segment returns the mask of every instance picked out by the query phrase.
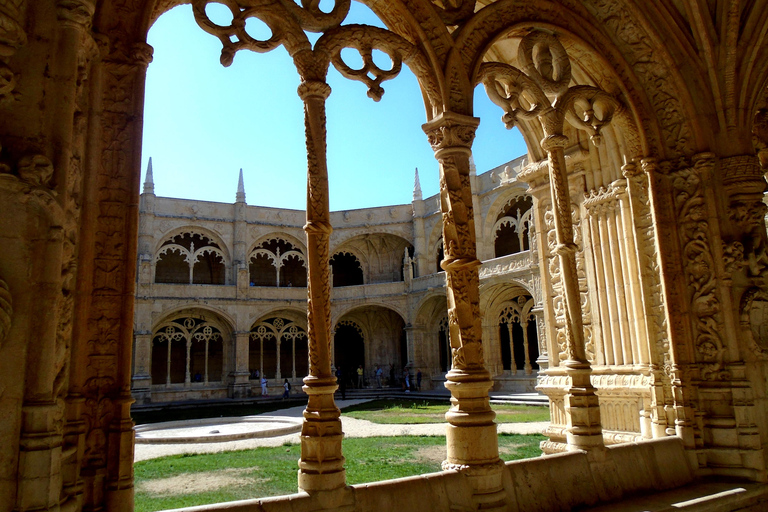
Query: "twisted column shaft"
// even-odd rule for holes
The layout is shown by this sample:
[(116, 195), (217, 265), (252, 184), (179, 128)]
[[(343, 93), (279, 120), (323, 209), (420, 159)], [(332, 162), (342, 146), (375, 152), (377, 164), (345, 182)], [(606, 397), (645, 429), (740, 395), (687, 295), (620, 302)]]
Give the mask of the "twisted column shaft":
[(574, 240), (570, 195), (568, 187), (564, 150), (568, 140), (564, 135), (555, 134), (545, 137), (541, 142), (541, 146), (548, 153), (549, 176), (557, 244), (555, 251), (559, 258), (566, 309), (565, 329), (568, 355), (568, 359), (564, 363), (570, 383), (565, 400), (568, 419), (567, 441), (570, 449), (587, 449), (603, 447), (602, 431), (599, 404), (595, 390), (590, 381), (591, 367), (586, 355), (579, 287), (576, 263), (576, 255), (577, 247)]
[(332, 230), (330, 222), (326, 149), (326, 127), (325, 102), (331, 91), (330, 87), (322, 81), (304, 81), (299, 87), (298, 92), (305, 105), (305, 123), (308, 165), (307, 186), (307, 221), (304, 228), (307, 236), (308, 300), (308, 333), (309, 373), (305, 380), (303, 389), (308, 396), (308, 404), (303, 414), (304, 418), (301, 435), (301, 454), (298, 479), (300, 491), (318, 491), (335, 489), (345, 486), (346, 482), (342, 446), (342, 431), (339, 410), (334, 401), (333, 394), (337, 387), (336, 380), (331, 370), (331, 341), (330, 300), (329, 241)]

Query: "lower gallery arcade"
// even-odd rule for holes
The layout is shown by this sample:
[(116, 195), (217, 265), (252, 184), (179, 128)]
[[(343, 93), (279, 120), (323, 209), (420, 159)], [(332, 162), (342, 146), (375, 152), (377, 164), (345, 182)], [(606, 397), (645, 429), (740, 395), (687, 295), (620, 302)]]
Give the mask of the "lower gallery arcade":
[[(302, 431), (296, 496), (217, 505), (216, 510), (377, 510), (408, 507), (429, 510), (566, 510), (697, 485), (707, 478), (737, 482), (727, 498), (709, 497), (723, 510), (764, 510), (768, 504), (768, 332), (768, 240), (764, 197), (768, 159), (768, 1), (486, 0), (381, 2), (364, 0), (387, 28), (344, 24), (348, 3), (227, 0), (234, 21), (225, 27), (208, 19), (205, 0), (192, 0), (197, 26), (222, 42), (221, 62), (228, 66), (238, 51), (266, 52), (282, 45), (297, 67), (305, 118), (308, 162), (306, 212), (286, 212), (282, 225), (265, 229), (239, 186), (234, 204), (213, 204), (211, 217), (192, 223), (182, 201), (155, 197), (150, 178), (139, 195), (144, 76), (153, 51), (145, 42), (148, 28), (175, 0), (0, 0), (0, 444), (0, 512), (42, 510), (133, 510), (133, 401), (249, 395), (252, 373), (301, 380), (308, 398)], [(330, 66), (367, 86), (375, 100), (404, 63), (416, 74), (425, 103), (424, 131), (440, 168), (440, 194), (380, 212), (389, 223), (371, 228), (353, 212), (329, 212), (325, 104), (331, 92), (325, 78)], [(340, 415), (333, 398), (340, 355), (358, 354), (340, 364), (420, 368), (430, 386), (445, 385), (452, 395), (443, 472), (368, 485), (346, 486)], [(538, 388), (550, 398), (551, 420), (541, 459), (502, 463), (487, 392), (537, 373)], [(526, 160), (479, 176), (472, 167), (472, 144), (479, 121), (471, 108), (476, 84), (504, 111), (503, 123), (520, 128), (529, 146)], [(253, 16), (270, 26), (270, 40), (253, 40), (244, 27)], [(364, 69), (350, 69), (340, 55), (346, 47), (360, 52)], [(389, 55), (393, 69), (380, 70), (370, 57), (373, 48)], [(246, 308), (248, 298), (270, 299), (271, 307)], [(338, 351), (336, 345), (363, 341), (363, 351)], [(691, 511), (709, 506), (692, 500)]]

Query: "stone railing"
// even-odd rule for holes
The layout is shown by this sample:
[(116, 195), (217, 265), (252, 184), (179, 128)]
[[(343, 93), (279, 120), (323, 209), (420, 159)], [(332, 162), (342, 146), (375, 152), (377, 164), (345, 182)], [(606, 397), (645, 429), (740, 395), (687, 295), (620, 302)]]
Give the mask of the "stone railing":
[[(662, 439), (609, 447), (601, 457), (591, 457), (584, 450), (505, 463), (504, 489), (506, 509), (512, 512), (527, 511), (587, 509), (601, 502), (610, 502), (633, 496), (682, 487), (693, 482), (694, 474), (687, 460), (681, 439), (671, 437)], [(427, 474), (386, 481), (348, 486), (335, 491), (315, 495), (301, 493), (285, 496), (241, 501), (196, 507), (195, 511), (242, 512), (293, 512), (335, 510), (354, 510), (360, 512), (377, 512), (383, 510), (418, 510), (422, 512), (453, 510), (478, 510), (467, 476), (453, 470), (443, 472)], [(542, 496), (546, 496), (549, 502), (542, 504)]]
[(406, 284), (401, 281), (396, 282), (367, 284), (354, 286), (336, 287), (332, 288), (331, 296), (331, 300), (357, 299), (398, 295), (405, 293), (406, 289)]
[(508, 255), (488, 260), (482, 263), (479, 273), (481, 279), (499, 275), (510, 274), (518, 272), (529, 272), (531, 268), (536, 267), (538, 262), (533, 257), (531, 251), (524, 251), (517, 253)]

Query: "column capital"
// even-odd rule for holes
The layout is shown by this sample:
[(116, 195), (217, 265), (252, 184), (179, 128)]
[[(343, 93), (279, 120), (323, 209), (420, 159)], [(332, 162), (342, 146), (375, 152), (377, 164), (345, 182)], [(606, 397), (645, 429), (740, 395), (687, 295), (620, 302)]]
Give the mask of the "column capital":
[(58, 20), (66, 24), (87, 29), (91, 27), (93, 16), (95, 12), (95, 2), (92, 0), (59, 0), (56, 6), (57, 16)]
[(567, 145), (569, 140), (567, 136), (560, 134), (553, 134), (547, 136), (540, 141), (540, 144), (543, 150), (548, 152), (553, 150), (557, 148), (565, 148)]
[(435, 153), (448, 148), (462, 148), (469, 151), (473, 142), (476, 130), (479, 125), (480, 119), (475, 117), (467, 116), (451, 112), (444, 112), (421, 126), (425, 133), (432, 148)]
[(299, 97), (304, 101), (305, 101), (311, 98), (319, 98), (323, 100), (327, 99), (331, 93), (331, 87), (325, 82), (317, 80), (309, 80), (307, 81), (303, 81), (299, 86), (297, 90)]

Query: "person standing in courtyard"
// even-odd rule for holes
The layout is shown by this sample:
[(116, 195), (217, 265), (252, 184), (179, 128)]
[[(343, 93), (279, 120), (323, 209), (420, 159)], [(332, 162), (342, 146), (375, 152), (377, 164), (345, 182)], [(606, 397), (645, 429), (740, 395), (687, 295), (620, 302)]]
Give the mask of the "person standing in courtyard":
[(357, 387), (358, 389), (362, 389), (364, 385), (364, 373), (362, 365), (360, 365), (357, 370)]
[(416, 380), (416, 388), (419, 392), (421, 389), (422, 373), (420, 369), (418, 371), (417, 369)]
[(284, 385), (283, 384), (284, 390), (282, 398), (284, 399), (289, 398), (289, 394), (291, 389), (291, 385), (288, 380), (289, 379), (285, 378)]
[(262, 376), (261, 381), (261, 396), (268, 396), (267, 383), (268, 382), (265, 376)]
[(341, 392), (342, 400), (346, 400), (346, 384), (341, 366), (339, 366), (336, 371), (337, 384), (338, 384), (340, 392)]
[(376, 367), (375, 375), (378, 389), (382, 389), (382, 375), (383, 371), (381, 367), (378, 365)]
[(403, 388), (406, 393), (410, 393), (410, 387), (409, 370), (407, 366), (406, 366), (403, 371)]

